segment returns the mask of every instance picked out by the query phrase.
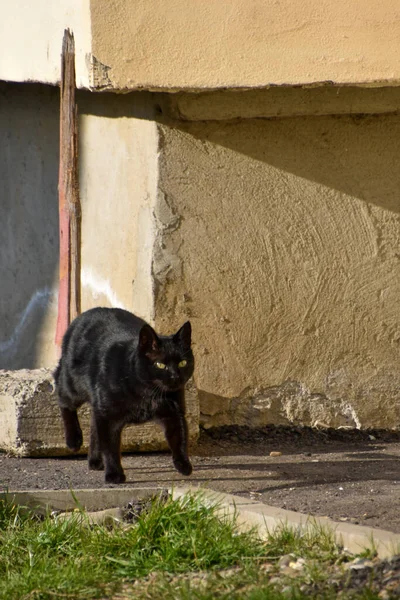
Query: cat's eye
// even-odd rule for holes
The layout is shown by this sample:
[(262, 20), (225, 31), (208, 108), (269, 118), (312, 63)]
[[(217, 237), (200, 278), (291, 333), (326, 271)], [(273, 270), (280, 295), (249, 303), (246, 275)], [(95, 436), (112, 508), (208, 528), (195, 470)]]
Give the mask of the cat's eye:
[(154, 363), (157, 368), (163, 370), (167, 367), (166, 366), (164, 363), (158, 362), (156, 362)]
[(187, 365), (187, 361), (185, 360), (183, 360), (179, 362), (178, 365), (179, 368), (183, 368)]

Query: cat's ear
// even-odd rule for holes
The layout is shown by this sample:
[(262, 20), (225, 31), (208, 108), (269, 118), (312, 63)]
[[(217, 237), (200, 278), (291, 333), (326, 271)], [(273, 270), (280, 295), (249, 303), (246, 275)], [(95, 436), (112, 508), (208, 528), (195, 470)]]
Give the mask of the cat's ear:
[(174, 341), (180, 342), (182, 345), (189, 348), (191, 345), (191, 324), (188, 320), (179, 330), (173, 337)]
[(138, 348), (140, 352), (147, 354), (153, 353), (159, 351), (159, 339), (157, 335), (150, 325), (144, 324), (140, 331), (139, 336)]

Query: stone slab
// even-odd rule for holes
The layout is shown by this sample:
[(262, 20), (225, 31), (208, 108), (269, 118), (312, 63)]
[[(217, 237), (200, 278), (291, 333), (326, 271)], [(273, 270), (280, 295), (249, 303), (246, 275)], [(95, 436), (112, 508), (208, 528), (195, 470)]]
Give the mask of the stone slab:
[[(56, 456), (69, 455), (70, 451), (66, 448), (62, 423), (57, 402), (52, 374), (48, 368), (34, 370), (0, 371), (0, 449), (18, 456)], [(166, 450), (167, 446), (162, 429), (156, 423), (148, 423), (141, 425), (135, 425), (125, 428), (122, 438), (122, 452), (137, 452)], [(197, 395), (193, 388), (189, 387), (186, 396), (189, 442), (193, 443), (198, 438), (199, 424), (199, 407)], [(80, 454), (87, 453), (89, 437), (90, 409), (88, 405), (84, 405), (79, 412), (84, 441)]]
[(87, 489), (73, 490), (26, 490), (14, 492), (0, 492), (0, 500), (7, 497), (17, 504), (26, 507), (43, 512), (46, 510), (67, 511), (72, 511), (78, 506), (87, 511), (99, 511), (111, 508), (123, 507), (130, 501), (146, 498), (164, 490), (164, 488), (158, 487), (129, 488), (124, 487), (116, 488)]

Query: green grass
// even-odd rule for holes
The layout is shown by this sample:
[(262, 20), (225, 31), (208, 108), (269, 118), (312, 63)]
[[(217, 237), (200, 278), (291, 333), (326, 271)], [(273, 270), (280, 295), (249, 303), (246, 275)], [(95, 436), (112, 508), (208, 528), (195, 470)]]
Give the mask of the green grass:
[(28, 597), (42, 600), (68, 594), (91, 598), (101, 597), (105, 590), (98, 583), (119, 584), (124, 579), (138, 579), (156, 571), (179, 573), (202, 570), (223, 569), (248, 557), (261, 556), (264, 550), (262, 542), (250, 534), (239, 534), (231, 521), (217, 519), (214, 509), (203, 507), (196, 496), (188, 496), (178, 501), (169, 500), (166, 504), (155, 502), (151, 510), (140, 518), (138, 523), (128, 528), (114, 528), (110, 530), (102, 526), (82, 527), (82, 516), (77, 512), (67, 521), (59, 521), (46, 517), (43, 521), (30, 513), (23, 512), (10, 504), (0, 504), (0, 598), (14, 599)]
[[(240, 533), (233, 518), (222, 518), (217, 515), (217, 507), (205, 507), (198, 495), (188, 495), (178, 500), (169, 500), (165, 503), (155, 501), (150, 510), (142, 515), (137, 523), (129, 527), (88, 526), (83, 513), (74, 513), (70, 519), (64, 521), (38, 517), (11, 504), (0, 501), (0, 599), (14, 600), (44, 600), (58, 598), (139, 598), (173, 600), (205, 600), (217, 598), (248, 600), (274, 600), (302, 598), (301, 586), (320, 585), (319, 598), (334, 599), (336, 595), (322, 589), (330, 567), (339, 563), (342, 556), (331, 535), (322, 529), (314, 528), (304, 533), (283, 527), (266, 541), (261, 541), (254, 532)], [(279, 573), (278, 560), (285, 553), (304, 558), (307, 564), (300, 578), (287, 582), (284, 577), (271, 585), (270, 579)], [(353, 597), (371, 600), (376, 596), (364, 594)]]

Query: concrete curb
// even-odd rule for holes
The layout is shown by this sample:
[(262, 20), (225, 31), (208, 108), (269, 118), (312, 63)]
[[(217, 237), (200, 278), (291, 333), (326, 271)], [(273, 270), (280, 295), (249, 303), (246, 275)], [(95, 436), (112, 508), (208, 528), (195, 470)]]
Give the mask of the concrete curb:
[(195, 487), (173, 488), (173, 497), (177, 498), (189, 492), (201, 491), (206, 502), (219, 504), (221, 510), (227, 514), (236, 514), (238, 524), (244, 529), (256, 528), (263, 539), (283, 524), (296, 529), (305, 530), (315, 528), (329, 529), (333, 532), (337, 543), (352, 553), (357, 554), (368, 548), (374, 548), (380, 558), (386, 558), (400, 553), (400, 535), (385, 530), (346, 523), (338, 523), (327, 517), (313, 517), (309, 515), (295, 512), (274, 507), (249, 499)]
[[(345, 523), (339, 523), (324, 517), (315, 517), (266, 505), (253, 500), (194, 486), (168, 488), (174, 498), (179, 498), (188, 493), (201, 493), (204, 502), (208, 504), (217, 504), (222, 514), (236, 515), (238, 524), (242, 530), (256, 528), (260, 536), (264, 538), (283, 524), (296, 529), (305, 530), (315, 528), (329, 529), (334, 533), (336, 542), (355, 554), (369, 548), (374, 548), (381, 559), (400, 553), (400, 535), (384, 530)], [(73, 510), (77, 506), (76, 501), (88, 511), (96, 511), (123, 506), (130, 501), (145, 498), (166, 489), (162, 487), (147, 487), (145, 488), (109, 488), (69, 490), (32, 490), (0, 492), (0, 500), (7, 496), (20, 505), (42, 510), (50, 509), (64, 511)]]
[(29, 490), (0, 492), (0, 500), (6, 497), (11, 498), (14, 503), (44, 512), (48, 509), (59, 511), (71, 511), (81, 505), (87, 512), (93, 512), (111, 508), (120, 507), (126, 505), (129, 501), (146, 498), (158, 492), (165, 490), (167, 488), (159, 487), (127, 488), (113, 488), (86, 489), (69, 490), (65, 489), (59, 490)]

